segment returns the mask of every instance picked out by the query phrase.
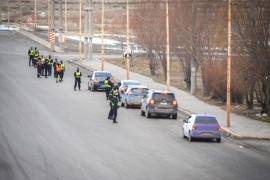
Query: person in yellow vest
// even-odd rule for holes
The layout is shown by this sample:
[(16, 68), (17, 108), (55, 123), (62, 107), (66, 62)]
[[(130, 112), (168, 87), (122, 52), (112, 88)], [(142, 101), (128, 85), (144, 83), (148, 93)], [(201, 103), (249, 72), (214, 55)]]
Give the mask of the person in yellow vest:
[(34, 51), (33, 47), (31, 47), (28, 52), (29, 58), (29, 66), (33, 65)]
[(80, 85), (81, 83), (81, 78), (82, 74), (79, 70), (79, 68), (77, 68), (77, 69), (74, 73), (75, 80), (74, 91), (76, 91), (77, 84), (78, 84), (79, 92), (81, 87)]
[(61, 59), (60, 63), (61, 69), (60, 78), (60, 82), (64, 81), (63, 80), (65, 69), (65, 65)]
[(104, 84), (106, 87), (105, 88), (106, 98), (108, 101), (110, 90), (111, 92), (112, 86), (112, 82), (110, 81), (110, 77), (108, 77), (104, 80)]
[(56, 81), (56, 83), (58, 83), (60, 74), (61, 72), (61, 66), (59, 62), (58, 61), (55, 65), (56, 73), (56, 77), (55, 75)]
[(37, 47), (35, 47), (34, 52), (33, 63), (35, 68), (36, 68), (36, 64), (38, 60), (39, 54), (39, 50), (38, 52)]
[(52, 72), (53, 60), (53, 59), (50, 54), (48, 57), (48, 76), (51, 76)]
[(42, 66), (41, 71), (41, 76), (44, 76), (45, 66), (44, 61), (45, 63), (45, 59), (43, 55), (41, 55)]

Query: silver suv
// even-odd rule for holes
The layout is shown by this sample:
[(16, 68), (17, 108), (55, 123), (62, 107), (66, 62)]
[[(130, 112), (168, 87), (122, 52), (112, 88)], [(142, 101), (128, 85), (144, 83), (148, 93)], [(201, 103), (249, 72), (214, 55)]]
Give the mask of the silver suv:
[(141, 109), (140, 111), (142, 116), (146, 115), (147, 118), (150, 118), (152, 114), (153, 115), (163, 115), (172, 116), (173, 119), (177, 119), (178, 105), (173, 92), (172, 91), (154, 90), (149, 90), (142, 100)]

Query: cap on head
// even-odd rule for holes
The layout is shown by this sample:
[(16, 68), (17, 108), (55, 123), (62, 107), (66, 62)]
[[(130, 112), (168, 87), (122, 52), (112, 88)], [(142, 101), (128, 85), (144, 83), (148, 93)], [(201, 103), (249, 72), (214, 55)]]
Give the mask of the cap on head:
[(77, 67), (77, 70), (79, 70), (79, 67)]

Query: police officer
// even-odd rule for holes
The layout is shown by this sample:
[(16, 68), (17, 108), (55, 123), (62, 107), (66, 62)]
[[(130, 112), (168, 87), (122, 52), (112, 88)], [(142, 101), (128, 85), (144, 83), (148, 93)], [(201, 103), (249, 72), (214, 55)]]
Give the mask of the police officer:
[(44, 61), (45, 63), (45, 59), (43, 55), (41, 55), (42, 68), (41, 69), (41, 76), (44, 76), (45, 66)]
[(78, 83), (79, 92), (80, 90), (81, 85), (80, 87), (82, 73), (79, 71), (79, 68), (76, 69), (78, 70), (74, 72), (75, 81), (74, 90), (75, 92), (76, 90), (77, 85)]
[(31, 66), (31, 63), (33, 65), (34, 51), (33, 47), (31, 47), (28, 52), (29, 58), (29, 66)]
[(38, 51), (36, 46), (34, 50), (34, 54), (33, 61), (34, 59), (33, 63), (35, 68), (36, 68), (36, 64), (38, 60), (39, 55), (39, 51)]
[(108, 119), (112, 119), (113, 117), (113, 110), (112, 101), (111, 101), (113, 97), (113, 91), (111, 90), (109, 94), (109, 100), (110, 110), (108, 115)]
[(57, 58), (55, 58), (55, 62), (53, 62), (54, 74), (55, 79), (56, 77), (56, 64), (58, 63)]
[(109, 97), (109, 94), (112, 88), (112, 84), (110, 80), (110, 77), (107, 77), (104, 81), (104, 85), (107, 87), (105, 87), (106, 97), (107, 101)]
[(113, 114), (113, 123), (119, 123), (116, 121), (117, 115), (117, 111), (119, 107), (118, 104), (119, 101), (118, 96), (118, 92), (114, 93), (114, 95), (111, 100), (112, 104)]
[(60, 78), (60, 82), (64, 81), (63, 80), (64, 73), (65, 69), (65, 65), (61, 59), (60, 63), (61, 69)]
[(46, 76), (48, 76), (49, 68), (49, 61), (47, 56), (44, 61), (44, 64), (43, 64), (45, 68), (45, 78), (49, 78)]
[(115, 95), (117, 93), (118, 100), (120, 101), (120, 96), (119, 89), (118, 85), (116, 85), (113, 87), (113, 91)]
[(38, 58), (38, 61), (36, 62), (37, 70), (37, 78), (41, 78), (41, 73), (42, 63), (41, 58)]
[(52, 72), (53, 59), (50, 54), (48, 57), (48, 76), (51, 76)]

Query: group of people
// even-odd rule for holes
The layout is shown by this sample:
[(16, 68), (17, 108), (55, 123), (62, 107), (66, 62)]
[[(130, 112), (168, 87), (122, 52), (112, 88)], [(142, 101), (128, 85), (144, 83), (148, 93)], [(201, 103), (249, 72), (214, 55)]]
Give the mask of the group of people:
[(121, 85), (120, 81), (119, 83), (115, 85), (110, 81), (110, 77), (107, 77), (104, 81), (104, 85), (106, 86), (105, 90), (106, 94), (106, 99), (109, 100), (109, 104), (110, 108), (108, 116), (108, 119), (112, 119), (113, 121), (113, 123), (119, 123), (116, 121), (118, 108), (121, 106), (119, 106), (120, 98), (121, 98), (119, 92), (119, 88)]
[(37, 68), (37, 78), (41, 78), (41, 76), (45, 76), (46, 79), (47, 77), (52, 75), (52, 67), (54, 70), (54, 78), (56, 79), (56, 83), (64, 81), (63, 80), (65, 69), (65, 65), (62, 60), (59, 63), (56, 57), (54, 62), (53, 63), (53, 59), (50, 54), (48, 57), (44, 57), (43, 55), (40, 55), (38, 50), (36, 46), (33, 50), (33, 47), (31, 47), (28, 52), (29, 58), (29, 66), (34, 66), (34, 68)]

